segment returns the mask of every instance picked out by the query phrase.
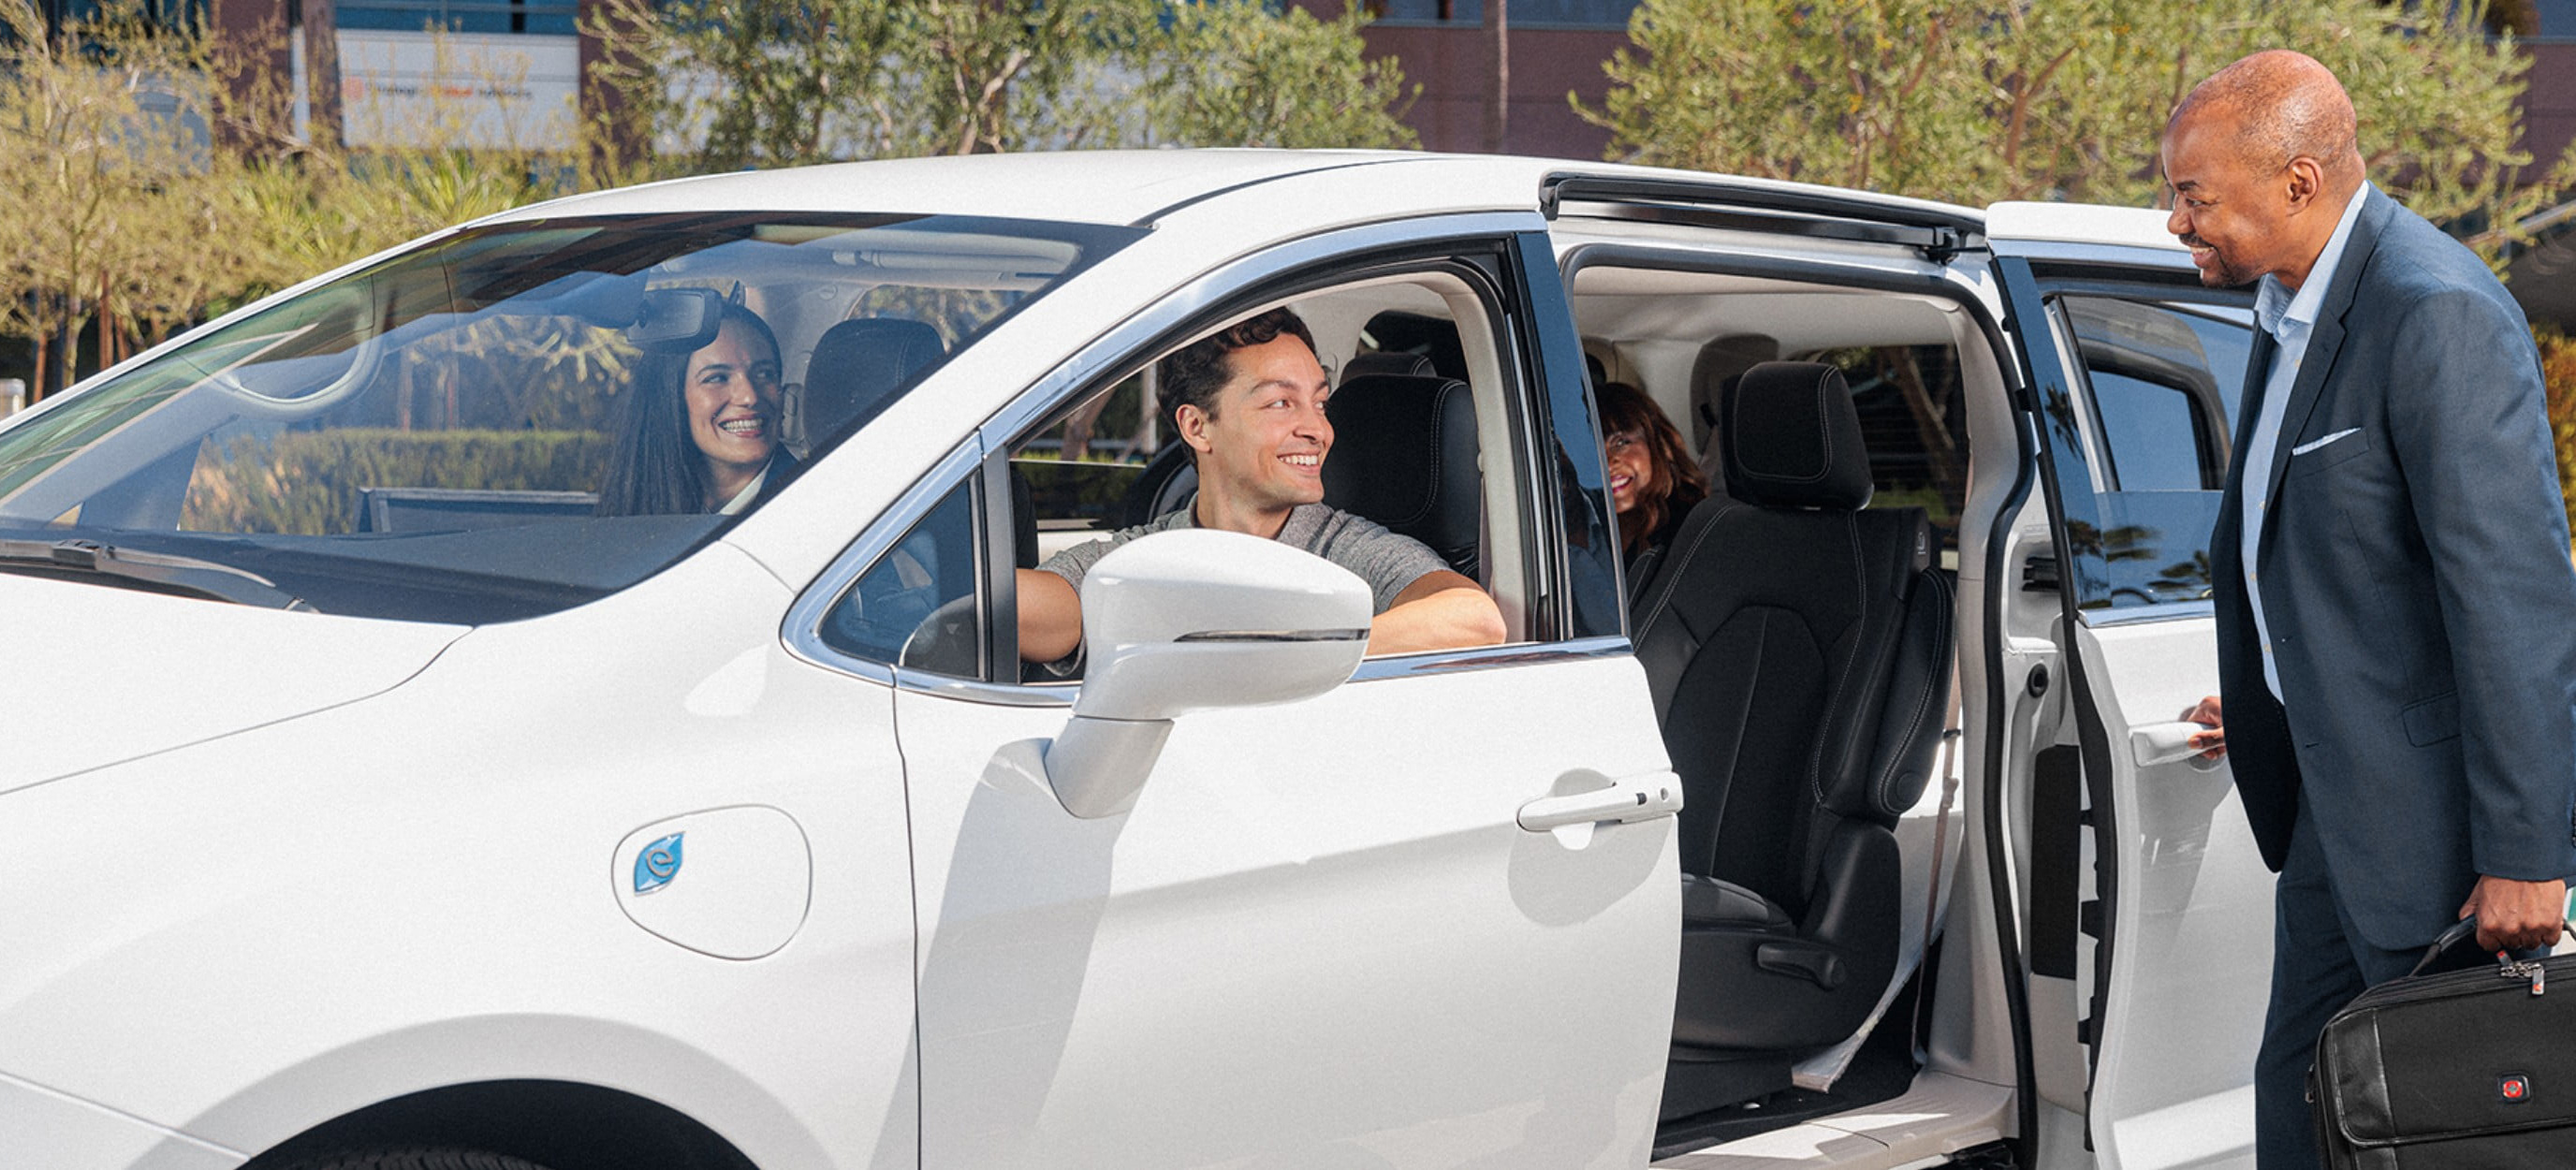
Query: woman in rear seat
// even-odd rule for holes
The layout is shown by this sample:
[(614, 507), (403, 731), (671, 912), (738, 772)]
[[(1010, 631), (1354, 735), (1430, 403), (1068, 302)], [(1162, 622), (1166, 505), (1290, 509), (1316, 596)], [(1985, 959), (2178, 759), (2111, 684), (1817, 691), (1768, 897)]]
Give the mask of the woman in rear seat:
[(1710, 494), (1706, 479), (1687, 452), (1681, 434), (1649, 396), (1629, 383), (1603, 381), (1597, 389), (1607, 464), (1632, 604), (1641, 595), (1690, 509)]

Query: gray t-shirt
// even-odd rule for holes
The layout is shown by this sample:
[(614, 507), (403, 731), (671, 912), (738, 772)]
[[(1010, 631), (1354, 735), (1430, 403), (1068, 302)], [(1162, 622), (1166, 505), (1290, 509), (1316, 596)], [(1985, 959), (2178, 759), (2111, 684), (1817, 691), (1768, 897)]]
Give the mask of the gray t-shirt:
[[(1322, 557), (1360, 576), (1373, 592), (1373, 613), (1385, 613), (1402, 591), (1428, 573), (1450, 569), (1446, 561), (1422, 543), (1363, 518), (1317, 503), (1294, 507), (1276, 539)], [(1149, 522), (1057, 553), (1038, 567), (1064, 579), (1078, 591), (1090, 567), (1112, 550), (1143, 535), (1194, 526), (1194, 495), (1180, 507)]]

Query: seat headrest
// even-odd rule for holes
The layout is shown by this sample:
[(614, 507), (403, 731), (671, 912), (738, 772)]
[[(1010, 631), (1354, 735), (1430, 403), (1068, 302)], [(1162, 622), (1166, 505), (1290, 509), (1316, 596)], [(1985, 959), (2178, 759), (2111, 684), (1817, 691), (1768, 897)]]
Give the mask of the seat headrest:
[(945, 357), (945, 346), (936, 329), (926, 323), (900, 318), (863, 318), (837, 322), (818, 339), (807, 364), (799, 413), (801, 434), (807, 443), (827, 438), (880, 412), (925, 368)]
[(1437, 375), (1436, 367), (1428, 356), (1402, 351), (1380, 351), (1355, 354), (1345, 363), (1341, 372), (1341, 384), (1346, 385), (1356, 378), (1381, 375), (1417, 376), (1424, 377)]
[(1725, 492), (1723, 443), (1717, 426), (1724, 391), (1755, 365), (1780, 359), (1780, 342), (1763, 334), (1721, 336), (1705, 344), (1695, 360), (1690, 381), (1691, 425), (1694, 448), (1701, 452), (1701, 467), (1717, 493)]
[(1346, 380), (1329, 402), (1336, 439), (1323, 467), (1325, 502), (1423, 542), (1464, 575), (1478, 577), (1482, 522), (1479, 456), (1472, 396), (1465, 382), (1437, 376), (1364, 375)]
[(1874, 483), (1856, 409), (1843, 374), (1833, 366), (1810, 362), (1764, 362), (1746, 371), (1724, 395), (1719, 437), (1724, 445), (1727, 492), (1735, 498), (1761, 507), (1857, 510), (1868, 505)]

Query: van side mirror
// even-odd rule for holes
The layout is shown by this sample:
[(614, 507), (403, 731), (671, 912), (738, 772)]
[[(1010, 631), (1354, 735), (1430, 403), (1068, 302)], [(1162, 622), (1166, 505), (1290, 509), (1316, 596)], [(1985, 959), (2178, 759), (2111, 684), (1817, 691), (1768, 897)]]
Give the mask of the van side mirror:
[(1045, 765), (1050, 783), (1068, 812), (1089, 819), (1128, 811), (1159, 756), (1174, 719), (1191, 711), (1287, 703), (1323, 694), (1351, 678), (1364, 656), (1372, 613), (1372, 593), (1357, 575), (1302, 550), (1242, 533), (1185, 529), (1142, 537), (1102, 557), (1085, 576), (1080, 598), (1089, 666), (1067, 727), (1046, 750)]

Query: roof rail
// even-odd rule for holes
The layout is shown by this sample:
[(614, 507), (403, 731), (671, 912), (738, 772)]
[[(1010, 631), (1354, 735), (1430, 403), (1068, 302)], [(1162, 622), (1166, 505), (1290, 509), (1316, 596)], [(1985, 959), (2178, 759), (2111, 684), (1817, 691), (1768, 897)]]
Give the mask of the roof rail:
[(1558, 217), (1567, 203), (1604, 203), (1616, 208), (1607, 217), (1786, 233), (1805, 236), (1916, 247), (1937, 261), (1985, 247), (1982, 218), (1955, 211), (1811, 189), (1786, 189), (1714, 180), (1703, 181), (1636, 176), (1561, 174), (1549, 175), (1541, 185), (1540, 209), (1550, 220)]

